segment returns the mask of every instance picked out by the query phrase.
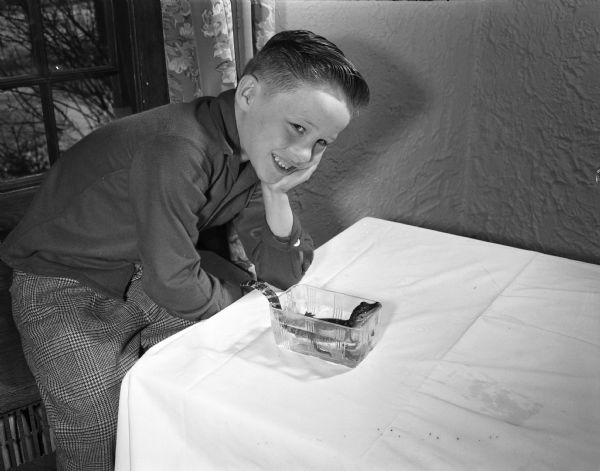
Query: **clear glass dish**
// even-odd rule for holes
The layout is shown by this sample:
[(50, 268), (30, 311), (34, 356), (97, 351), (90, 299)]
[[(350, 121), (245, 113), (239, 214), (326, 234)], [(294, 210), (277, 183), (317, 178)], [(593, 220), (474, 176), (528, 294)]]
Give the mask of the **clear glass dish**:
[[(360, 363), (374, 347), (379, 339), (379, 328), (381, 304), (375, 301), (301, 284), (297, 284), (278, 295), (281, 306), (281, 310), (271, 305), (271, 324), (276, 344), (280, 347), (292, 351), (320, 358), (324, 360), (350, 367), (354, 367)], [(352, 313), (357, 308), (363, 312), (356, 323), (349, 322)]]

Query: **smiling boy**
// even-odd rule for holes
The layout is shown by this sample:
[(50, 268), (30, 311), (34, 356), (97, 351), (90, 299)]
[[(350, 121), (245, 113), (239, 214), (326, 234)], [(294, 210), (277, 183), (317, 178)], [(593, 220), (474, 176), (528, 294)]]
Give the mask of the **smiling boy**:
[(313, 175), (325, 150), (369, 100), (369, 90), (362, 76), (334, 44), (307, 31), (285, 31), (274, 36), (247, 66), (237, 88), (215, 97), (202, 97), (190, 103), (168, 105), (115, 121), (93, 132), (67, 151), (48, 173), (27, 214), (0, 249), (0, 258), (15, 269), (12, 288), (13, 314), (22, 339), (25, 355), (37, 382), (55, 435), (58, 470), (111, 470), (113, 465), (119, 391), (122, 377), (146, 349), (174, 333), (218, 312), (241, 296), (239, 283), (250, 276), (230, 263), (224, 227), (234, 226), (259, 278), (283, 289), (299, 281), (312, 260), (313, 243), (292, 211), (287, 193)]

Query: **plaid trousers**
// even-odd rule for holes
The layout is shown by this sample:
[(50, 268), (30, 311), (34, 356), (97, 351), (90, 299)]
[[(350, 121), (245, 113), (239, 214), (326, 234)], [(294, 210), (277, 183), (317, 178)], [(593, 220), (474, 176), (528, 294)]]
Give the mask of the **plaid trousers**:
[(195, 323), (171, 316), (165, 309), (155, 304), (144, 292), (141, 285), (142, 270), (140, 266), (136, 271), (124, 300), (106, 297), (76, 281), (67, 278), (39, 276), (15, 271), (11, 289), (14, 319), (20, 334), (26, 359), (38, 385), (56, 441), (58, 471), (113, 471), (120, 386), (125, 374), (148, 348), (171, 335)]

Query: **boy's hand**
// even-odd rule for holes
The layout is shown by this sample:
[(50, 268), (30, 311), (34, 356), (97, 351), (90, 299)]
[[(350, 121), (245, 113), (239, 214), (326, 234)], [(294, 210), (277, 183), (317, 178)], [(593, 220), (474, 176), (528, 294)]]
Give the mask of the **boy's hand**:
[(277, 192), (286, 193), (292, 189), (308, 180), (316, 169), (320, 161), (320, 155), (319, 158), (315, 160), (311, 166), (305, 169), (299, 170), (285, 176), (277, 182), (272, 184), (264, 183), (263, 181), (263, 187), (267, 187), (273, 192)]
[(320, 161), (320, 155), (309, 168), (296, 171), (285, 176), (277, 182), (272, 184), (261, 182), (265, 211), (267, 222), (273, 234), (279, 237), (288, 237), (292, 231), (293, 219), (293, 215), (287, 194), (288, 191), (300, 184), (308, 180), (316, 169)]

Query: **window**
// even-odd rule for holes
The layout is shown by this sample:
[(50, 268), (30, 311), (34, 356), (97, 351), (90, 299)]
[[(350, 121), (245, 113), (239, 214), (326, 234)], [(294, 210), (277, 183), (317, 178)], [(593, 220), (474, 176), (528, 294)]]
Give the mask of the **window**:
[(0, 0), (0, 193), (37, 185), (43, 173), (71, 146), (87, 133), (113, 119), (167, 102), (168, 98), (164, 67), (159, 0), (4, 0)]
[(73, 143), (96, 127), (112, 119), (167, 103), (169, 99), (165, 62), (160, 0), (0, 0), (0, 240), (22, 217), (44, 173)]

